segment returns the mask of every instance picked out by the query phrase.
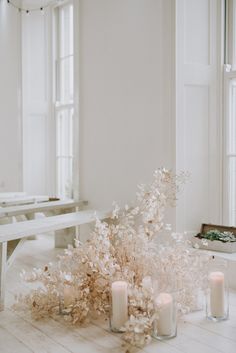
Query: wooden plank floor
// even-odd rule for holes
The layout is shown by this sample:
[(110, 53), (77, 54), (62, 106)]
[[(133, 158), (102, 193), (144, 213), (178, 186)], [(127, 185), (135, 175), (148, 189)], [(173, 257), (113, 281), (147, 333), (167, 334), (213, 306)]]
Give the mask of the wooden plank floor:
[(213, 323), (205, 320), (204, 316), (204, 312), (198, 312), (187, 315), (178, 323), (178, 333), (177, 337), (167, 342), (162, 342), (154, 341), (143, 349), (139, 350), (131, 347), (124, 347), (119, 334), (113, 334), (109, 332), (107, 322), (95, 322), (87, 327), (82, 327), (78, 328), (66, 326), (61, 319), (55, 320), (33, 321), (28, 313), (21, 314), (12, 311), (11, 306), (14, 301), (14, 294), (28, 291), (31, 285), (20, 282), (19, 275), (22, 268), (29, 270), (35, 267), (43, 265), (49, 261), (55, 260), (57, 254), (62, 251), (53, 249), (53, 237), (47, 237), (43, 236), (36, 240), (27, 241), (20, 250), (14, 263), (8, 272), (7, 289), (7, 309), (0, 313), (0, 353), (27, 353), (31, 352), (38, 353), (94, 353), (98, 352), (103, 353), (135, 352), (184, 353), (214, 353), (218, 352), (227, 353), (236, 353), (236, 292), (230, 292), (230, 320), (219, 323)]

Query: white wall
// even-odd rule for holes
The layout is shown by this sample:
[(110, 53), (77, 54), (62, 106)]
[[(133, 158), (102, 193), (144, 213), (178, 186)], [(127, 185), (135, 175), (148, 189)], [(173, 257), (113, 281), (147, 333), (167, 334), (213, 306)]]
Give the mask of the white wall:
[[(75, 182), (79, 185), (80, 197), (89, 200), (91, 206), (101, 208), (110, 206), (113, 200), (123, 203), (127, 203), (135, 198), (136, 187), (137, 183), (150, 181), (155, 168), (162, 166), (175, 168), (175, 126), (173, 105), (174, 99), (174, 56), (172, 52), (174, 45), (172, 41), (174, 20), (172, 0), (81, 0), (75, 2), (75, 19), (79, 5), (79, 26), (75, 35), (76, 52), (79, 52), (79, 58), (75, 63), (76, 76), (79, 70), (79, 112), (75, 108), (75, 123), (79, 114), (79, 132), (76, 136), (75, 151), (79, 153), (79, 166), (77, 165), (75, 173)], [(47, 12), (44, 16), (36, 12), (22, 18), (23, 77), (24, 161), (24, 189), (30, 193), (51, 192), (53, 188), (49, 174), (55, 169), (51, 158), (52, 152), (48, 135), (49, 130), (53, 141), (52, 116), (49, 105), (50, 95), (48, 61), (50, 37), (50, 22)], [(77, 84), (75, 100), (78, 103)]]
[[(137, 183), (149, 181), (155, 167), (165, 166), (179, 172), (183, 170), (191, 174), (184, 192), (180, 194), (176, 213), (178, 230), (192, 232), (199, 231), (201, 223), (222, 223), (222, 173), (221, 154), (222, 146), (221, 95), (220, 88), (222, 63), (221, 42), (222, 0), (178, 0), (174, 1), (148, 0), (102, 0), (98, 2), (94, 0), (80, 0), (80, 7), (80, 171), (80, 197), (87, 199), (96, 207), (109, 207), (113, 199), (123, 203), (134, 199)], [(171, 221), (175, 224), (175, 217), (173, 213)]]
[[(75, 110), (76, 122), (79, 114), (79, 133), (76, 140), (76, 150), (79, 154), (79, 167), (74, 176), (79, 185), (80, 197), (89, 200), (91, 206), (101, 208), (110, 206), (114, 199), (123, 204), (134, 200), (137, 183), (149, 181), (155, 168), (162, 166), (178, 170), (188, 170), (191, 174), (191, 179), (179, 200), (177, 212), (177, 226), (178, 230), (197, 231), (202, 222), (220, 223), (221, 219), (221, 133), (219, 80), (221, 76), (220, 67), (220, 18), (221, 0), (176, 0), (176, 14), (174, 0), (75, 0), (76, 8), (79, 4), (79, 27), (75, 38), (79, 55), (75, 66), (80, 85), (76, 95), (79, 111)], [(53, 170), (49, 155), (50, 121), (49, 93), (47, 63), (49, 52), (49, 18), (38, 13), (23, 19), (23, 77), (24, 99), (24, 135), (25, 189), (30, 192), (49, 192), (53, 186), (47, 173)], [(9, 18), (4, 17), (3, 1), (1, 5), (0, 38), (7, 51), (1, 51), (1, 60), (4, 64), (0, 69), (8, 85), (2, 85), (4, 99), (1, 105), (1, 140), (8, 144), (10, 152), (7, 157), (0, 153), (1, 165), (7, 165), (6, 174), (0, 174), (0, 182), (12, 179), (8, 189), (19, 188), (21, 179), (18, 167), (21, 161), (17, 152), (19, 130), (17, 102), (17, 88), (19, 84), (19, 54), (16, 43), (16, 12), (10, 7), (5, 8)], [(10, 144), (6, 129), (12, 133)], [(9, 104), (10, 94), (16, 104)], [(171, 214), (171, 221), (175, 224), (175, 215)], [(8, 55), (15, 52), (15, 60)], [(10, 119), (4, 119), (10, 111)], [(11, 69), (6, 76), (8, 65)]]
[(82, 199), (86, 199), (95, 207), (109, 207), (114, 199), (122, 204), (134, 200), (137, 183), (150, 181), (154, 170), (159, 167), (164, 166), (171, 168), (175, 168), (175, 127), (173, 105), (174, 97), (173, 46), (172, 39), (173, 29), (172, 6), (174, 2), (170, 0), (80, 0), (80, 47), (80, 132), (79, 136), (80, 164), (79, 176), (80, 180), (80, 195)]
[(7, 191), (22, 190), (22, 164), (21, 131), (21, 25), (20, 14), (15, 9), (8, 5), (6, 1), (0, 1), (0, 88), (0, 192)]
[(222, 173), (221, 154), (222, 148), (221, 97), (220, 86), (222, 65), (221, 42), (221, 14), (222, 0), (176, 0), (176, 7), (176, 70), (177, 74), (176, 81), (176, 134), (177, 142), (176, 147), (177, 171), (184, 170), (190, 172), (190, 179), (178, 204), (177, 213), (177, 229), (196, 232), (200, 230), (201, 223), (211, 223), (220, 224), (222, 220)]

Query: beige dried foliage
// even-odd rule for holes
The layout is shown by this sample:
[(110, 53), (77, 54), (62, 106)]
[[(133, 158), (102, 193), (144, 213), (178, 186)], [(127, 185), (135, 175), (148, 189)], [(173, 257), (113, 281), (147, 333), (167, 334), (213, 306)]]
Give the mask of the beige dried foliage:
[[(170, 273), (175, 277), (178, 288), (178, 306), (179, 312), (185, 313), (194, 309), (196, 305), (198, 289), (205, 289), (206, 275), (204, 269), (207, 260), (191, 250), (188, 243), (181, 234), (166, 235), (170, 241), (164, 244), (160, 244), (156, 241), (161, 230), (170, 228), (169, 224), (165, 228), (164, 219), (167, 206), (175, 206), (176, 195), (188, 176), (183, 173), (177, 176), (165, 169), (159, 169), (154, 174), (152, 184), (139, 186), (136, 206), (121, 209), (115, 204), (111, 220), (107, 223), (96, 220), (96, 226), (89, 240), (83, 244), (77, 241), (75, 248), (69, 247), (55, 264), (49, 264), (42, 269), (34, 269), (32, 273), (21, 273), (25, 281), (40, 281), (42, 288), (37, 290), (31, 291), (28, 295), (19, 297), (15, 307), (16, 309), (29, 308), (36, 319), (56, 315), (60, 312), (63, 312), (65, 320), (77, 324), (88, 322), (91, 317), (109, 316), (111, 282), (115, 279), (121, 277), (129, 283), (129, 312), (130, 318), (125, 327), (124, 338), (128, 343), (137, 346), (142, 346), (150, 341), (152, 333), (152, 323), (157, 314), (153, 304), (153, 299), (156, 294), (153, 287), (153, 280), (167, 278)], [(71, 302), (67, 307), (63, 307), (65, 287), (70, 288), (71, 296)]]

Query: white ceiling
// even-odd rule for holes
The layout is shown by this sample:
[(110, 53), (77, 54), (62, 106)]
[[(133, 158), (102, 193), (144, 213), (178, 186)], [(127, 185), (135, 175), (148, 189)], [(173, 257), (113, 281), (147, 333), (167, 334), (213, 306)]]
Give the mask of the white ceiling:
[(47, 4), (57, 2), (57, 0), (21, 0), (12, 0), (10, 1), (18, 6), (21, 6), (25, 8), (27, 8), (26, 7), (30, 9), (42, 7), (46, 6)]

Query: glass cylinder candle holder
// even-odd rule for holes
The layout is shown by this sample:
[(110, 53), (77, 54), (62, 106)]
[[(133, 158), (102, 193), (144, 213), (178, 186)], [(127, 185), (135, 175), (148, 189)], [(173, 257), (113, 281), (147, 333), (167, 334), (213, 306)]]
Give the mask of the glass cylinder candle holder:
[(229, 297), (228, 274), (228, 264), (226, 260), (213, 257), (211, 258), (208, 268), (208, 284), (206, 294), (206, 317), (210, 320), (216, 321), (220, 321), (228, 319), (229, 315)]
[(111, 283), (110, 306), (110, 327), (111, 331), (119, 333), (120, 332), (124, 332), (124, 326), (127, 321), (128, 321), (128, 283), (125, 281), (121, 280), (117, 280)]
[(206, 271), (205, 270), (209, 260), (209, 255), (199, 253), (195, 250), (191, 253), (189, 253), (189, 257), (191, 258), (191, 265), (193, 270), (195, 274), (198, 274), (196, 277), (195, 275), (193, 280), (191, 274), (190, 275), (190, 279), (188, 276), (185, 280), (185, 282), (182, 282), (181, 288), (183, 289), (189, 286), (189, 281), (195, 280), (194, 281), (194, 286), (192, 289), (192, 293), (190, 301), (191, 311), (200, 311), (205, 310), (205, 293), (203, 289), (203, 277), (199, 275), (199, 272), (203, 272), (205, 275)]
[(75, 288), (70, 285), (64, 284), (61, 289), (60, 298), (60, 305), (59, 310), (60, 314), (64, 315), (68, 315), (71, 310), (71, 308), (75, 302), (76, 301)]
[(157, 278), (156, 289), (154, 293), (154, 302), (155, 318), (153, 322), (153, 337), (159, 340), (165, 340), (176, 337), (177, 333), (177, 289), (176, 282), (173, 276), (164, 275)]

